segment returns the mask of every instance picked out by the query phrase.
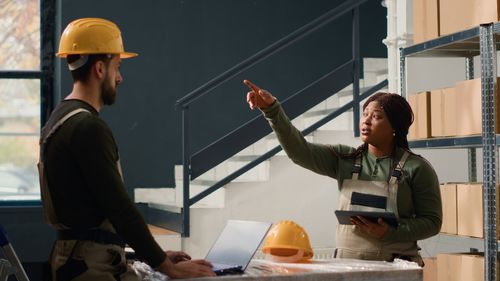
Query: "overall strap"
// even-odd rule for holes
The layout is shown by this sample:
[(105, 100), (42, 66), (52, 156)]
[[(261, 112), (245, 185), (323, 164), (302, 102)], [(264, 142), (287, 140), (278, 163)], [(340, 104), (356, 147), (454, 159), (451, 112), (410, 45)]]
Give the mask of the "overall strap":
[(81, 112), (85, 112), (89, 113), (91, 112), (86, 109), (82, 108), (78, 108), (68, 113), (60, 119), (51, 127), (49, 132), (46, 135), (46, 136), (40, 139), (40, 155), (41, 157), (40, 162), (44, 161), (43, 152), (46, 144), (50, 138), (68, 119)]
[(362, 164), (362, 153), (360, 153), (356, 158), (354, 164), (352, 172), (352, 180), (358, 180), (359, 176), (360, 172), (361, 174), (362, 167), (361, 162)]
[(59, 120), (51, 127), (49, 132), (45, 136), (40, 138), (40, 157), (38, 165), (39, 175), (41, 194), (43, 205), (44, 213), (44, 217), (47, 222), (52, 225), (58, 229), (67, 229), (68, 227), (58, 221), (55, 211), (49, 187), (48, 180), (44, 164), (45, 158), (44, 151), (50, 137), (63, 125), (65, 121), (79, 113), (84, 112), (90, 113), (90, 111), (82, 108), (78, 108), (68, 113)]
[(394, 184), (398, 182), (401, 177), (402, 173), (402, 170), (410, 154), (408, 151), (404, 151), (404, 153), (400, 160), (392, 172), (389, 182), (389, 184)]

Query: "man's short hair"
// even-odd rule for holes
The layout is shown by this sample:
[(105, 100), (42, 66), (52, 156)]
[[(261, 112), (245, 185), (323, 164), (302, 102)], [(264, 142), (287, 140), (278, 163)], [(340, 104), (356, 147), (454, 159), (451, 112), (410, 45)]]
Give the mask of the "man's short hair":
[[(113, 56), (106, 54), (91, 54), (85, 56), (89, 56), (86, 62), (81, 66), (73, 70), (71, 70), (71, 74), (74, 82), (80, 81), (81, 82), (87, 82), (90, 76), (90, 71), (92, 66), (98, 61), (103, 61), (107, 67)], [(66, 59), (69, 66), (74, 63), (82, 57), (81, 55), (67, 55)]]

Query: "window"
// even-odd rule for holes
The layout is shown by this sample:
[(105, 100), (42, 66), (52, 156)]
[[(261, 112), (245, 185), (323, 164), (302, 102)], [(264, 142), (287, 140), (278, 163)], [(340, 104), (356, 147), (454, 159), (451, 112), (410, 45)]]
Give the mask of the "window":
[(40, 196), (37, 170), (36, 166), (39, 151), (38, 142), (41, 120), (42, 73), (41, 68), (41, 37), (40, 0), (1, 0), (0, 5), (0, 157), (0, 201), (40, 200)]

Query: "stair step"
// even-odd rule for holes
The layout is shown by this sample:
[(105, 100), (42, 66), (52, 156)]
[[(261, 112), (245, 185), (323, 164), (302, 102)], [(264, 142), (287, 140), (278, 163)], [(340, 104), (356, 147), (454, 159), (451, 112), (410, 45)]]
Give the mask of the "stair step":
[(354, 147), (361, 145), (361, 140), (357, 137), (354, 136), (352, 129), (347, 130), (341, 130), (337, 131), (325, 130), (318, 130), (313, 132), (314, 138), (315, 143), (331, 144), (345, 144)]
[[(310, 112), (304, 113), (304, 117), (308, 118), (311, 117), (316, 117), (318, 116), (323, 117), (339, 109), (340, 108), (328, 108), (330, 109), (326, 109)], [(350, 112), (352, 114), (353, 109), (350, 109), (346, 111), (346, 113)]]
[(175, 202), (175, 188), (135, 188), (134, 193), (135, 203), (150, 203), (165, 204)]
[(363, 70), (365, 73), (368, 72), (372, 72), (383, 71), (387, 72), (388, 68), (388, 65), (387, 58), (363, 58)]
[[(225, 195), (226, 193), (225, 188), (219, 188), (218, 190), (212, 193), (192, 206), (190, 208), (225, 208)], [(202, 192), (215, 183), (215, 181), (198, 180), (190, 183), (189, 187), (190, 199)], [(183, 200), (183, 184), (182, 180), (176, 180), (176, 186), (175, 190), (176, 198), (175, 202), (177, 206), (182, 206)]]
[(167, 211), (172, 213), (176, 213), (178, 214), (182, 213), (182, 206), (180, 205), (175, 204), (175, 202), (165, 203), (156, 203), (150, 202), (149, 205), (150, 208)]
[[(196, 179), (192, 181), (193, 184), (202, 185), (208, 187), (223, 179), (232, 173), (256, 159), (261, 155), (262, 148), (258, 148), (252, 145), (245, 149), (245, 154), (242, 155), (238, 154), (232, 157), (196, 178)], [(269, 178), (268, 169), (268, 159), (234, 180), (233, 181), (237, 182), (260, 181), (265, 181)], [(180, 165), (175, 165), (175, 171), (176, 185), (182, 183), (183, 175), (182, 171), (184, 166)]]
[[(135, 203), (147, 203), (159, 209), (166, 210), (173, 212), (180, 213), (183, 199), (182, 190), (183, 189), (182, 182), (177, 181), (177, 188), (134, 188), (135, 196)], [(225, 189), (221, 188), (193, 205), (192, 208), (224, 208), (225, 202)], [(190, 184), (190, 196), (191, 198), (204, 190), (216, 182), (202, 181), (201, 181)], [(207, 185), (199, 185), (203, 183)]]
[[(317, 129), (323, 131), (327, 130), (328, 131), (341, 131), (350, 130), (352, 135), (353, 125), (353, 116), (352, 109), (343, 113), (324, 125)], [(313, 116), (306, 118), (306, 125), (308, 126), (312, 125), (322, 119), (326, 114), (322, 115), (310, 114)], [(325, 110), (325, 113), (330, 113), (334, 111), (334, 110)]]

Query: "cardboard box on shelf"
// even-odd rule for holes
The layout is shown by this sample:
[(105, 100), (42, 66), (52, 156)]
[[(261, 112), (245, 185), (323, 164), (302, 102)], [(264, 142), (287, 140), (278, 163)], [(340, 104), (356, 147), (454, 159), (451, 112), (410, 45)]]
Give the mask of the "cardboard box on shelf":
[[(408, 139), (415, 139), (417, 135), (417, 129), (416, 129), (418, 125), (416, 124), (417, 122), (416, 117), (414, 117), (414, 121), (410, 127), (409, 130), (408, 135)], [(415, 114), (417, 106), (417, 96), (414, 94), (408, 96), (408, 102), (415, 116)]]
[(437, 281), (480, 281), (484, 280), (484, 254), (480, 253), (446, 253), (437, 255)]
[(457, 127), (458, 127), (456, 118), (457, 104), (457, 96), (455, 86), (450, 88), (446, 88), (442, 89), (442, 93), (444, 100), (444, 116), (443, 118), (444, 136), (457, 136)]
[(424, 263), (423, 272), (423, 281), (436, 281), (437, 279), (437, 258), (435, 257), (426, 257), (428, 258), (423, 258)]
[(456, 281), (460, 280), (460, 271), (461, 259), (460, 255), (456, 254), (437, 254), (437, 281)]
[(481, 79), (474, 79), (458, 82), (456, 85), (457, 105), (456, 118), (458, 126), (457, 131), (457, 135), (463, 136), (466, 135), (481, 134), (482, 130), (482, 119), (481, 111), (482, 107), (481, 98)]
[[(464, 184), (457, 184), (457, 234), (467, 236), (480, 238), (484, 238), (483, 225), (483, 183), (466, 183)], [(497, 239), (500, 239), (500, 228), (497, 228)], [(500, 216), (497, 216), (496, 222), (498, 226), (500, 221)], [(499, 187), (497, 187), (496, 195), (499, 199)], [(497, 210), (499, 205), (497, 200)]]
[(431, 137), (431, 121), (430, 98), (430, 92), (421, 92), (416, 94), (410, 95), (409, 100), (410, 105), (414, 114), (414, 122), (411, 126), (409, 132), (409, 139), (423, 139)]
[(449, 183), (441, 185), (441, 193), (443, 216), (443, 220), (441, 228), (441, 232), (444, 233), (456, 235), (457, 233), (457, 183)]
[(445, 125), (444, 112), (446, 108), (442, 89), (431, 90), (431, 103), (430, 101), (431, 107), (431, 137), (440, 137), (444, 136)]
[[(463, 81), (456, 83), (456, 113), (457, 135), (464, 136), (468, 135), (481, 134), (482, 132), (482, 111), (481, 88), (481, 78)], [(500, 124), (500, 113), (497, 112), (495, 120), (496, 124)], [(497, 104), (496, 108), (498, 109), (499, 98), (497, 93), (497, 98), (496, 100)], [(500, 126), (496, 126), (497, 133), (500, 133)], [(497, 79), (497, 85), (499, 80)]]
[(475, 8), (473, 12), (474, 19), (473, 20), (473, 26), (477, 26), (481, 24), (496, 22), (500, 20), (500, 0), (473, 0)]
[(457, 136), (456, 110), (457, 107), (456, 102), (456, 92), (454, 87), (452, 88), (448, 88), (432, 90), (430, 95), (431, 117), (431, 137), (436, 137)]
[(461, 31), (478, 26), (481, 24), (495, 22), (499, 21), (500, 10), (500, 0), (439, 0), (439, 15), (440, 35), (445, 35)]
[(439, 0), (420, 0), (418, 1), (413, 1), (413, 31), (414, 35), (413, 40), (415, 44), (434, 39), (439, 37)]
[(471, 11), (474, 11), (474, 0), (440, 0), (439, 5), (440, 31), (441, 35), (446, 35), (460, 31), (470, 28), (474, 26), (474, 17), (471, 13)]

